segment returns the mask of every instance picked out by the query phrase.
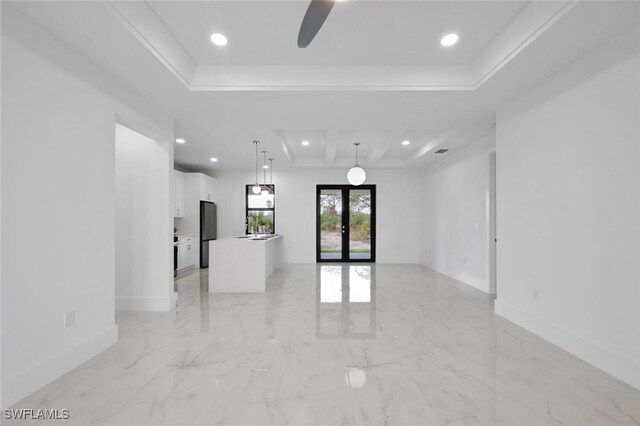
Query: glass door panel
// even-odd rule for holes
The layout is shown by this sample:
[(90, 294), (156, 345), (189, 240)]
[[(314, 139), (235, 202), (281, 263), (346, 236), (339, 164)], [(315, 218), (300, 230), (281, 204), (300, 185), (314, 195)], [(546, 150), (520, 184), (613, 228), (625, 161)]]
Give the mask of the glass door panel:
[(342, 191), (339, 189), (321, 189), (319, 196), (319, 220), (320, 228), (319, 232), (320, 244), (320, 260), (342, 260), (343, 244), (342, 224), (343, 220), (342, 209), (343, 202)]
[(317, 185), (317, 262), (375, 262), (375, 185), (364, 185), (356, 187), (349, 185)]
[(349, 259), (371, 260), (371, 190), (367, 189), (349, 189)]

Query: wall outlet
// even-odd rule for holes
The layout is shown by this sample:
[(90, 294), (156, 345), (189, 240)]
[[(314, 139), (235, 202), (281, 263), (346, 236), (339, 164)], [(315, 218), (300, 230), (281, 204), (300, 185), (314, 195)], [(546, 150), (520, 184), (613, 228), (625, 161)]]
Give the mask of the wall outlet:
[(533, 300), (538, 301), (540, 300), (540, 290), (536, 288), (532, 289), (532, 296)]
[(74, 326), (75, 324), (75, 311), (71, 311), (64, 314), (64, 328), (68, 328)]

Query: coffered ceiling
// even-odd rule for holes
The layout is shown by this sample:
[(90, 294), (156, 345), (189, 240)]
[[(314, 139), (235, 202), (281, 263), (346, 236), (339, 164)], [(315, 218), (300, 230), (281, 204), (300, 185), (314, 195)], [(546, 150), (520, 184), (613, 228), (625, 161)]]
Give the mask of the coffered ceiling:
[[(306, 49), (296, 48), (297, 33), (309, 1), (238, 1), (20, 2), (11, 6), (51, 32), (136, 92), (161, 106), (175, 118), (176, 137), (184, 137), (188, 143), (174, 147), (176, 163), (190, 170), (253, 169), (253, 140), (258, 138), (277, 168), (343, 167), (354, 163), (354, 142), (360, 142), (360, 163), (367, 167), (425, 167), (443, 157), (433, 154), (439, 148), (451, 149), (445, 156), (463, 147), (494, 136), (495, 129), (489, 127), (499, 106), (618, 34), (636, 29), (640, 20), (640, 2), (604, 1), (370, 1), (348, 0), (338, 2), (314, 42)], [(458, 32), (461, 41), (445, 49), (438, 41), (447, 32)], [(214, 32), (224, 33), (230, 42), (225, 47), (213, 46), (208, 37)], [(208, 161), (213, 155), (220, 160), (216, 163)]]

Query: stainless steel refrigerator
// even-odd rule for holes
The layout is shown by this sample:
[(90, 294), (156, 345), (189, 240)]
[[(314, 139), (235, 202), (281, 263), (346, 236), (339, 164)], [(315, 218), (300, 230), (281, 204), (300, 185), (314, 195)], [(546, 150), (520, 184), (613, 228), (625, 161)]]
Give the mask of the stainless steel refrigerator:
[(200, 201), (200, 268), (205, 268), (209, 266), (209, 241), (217, 239), (217, 217), (216, 204), (211, 202)]

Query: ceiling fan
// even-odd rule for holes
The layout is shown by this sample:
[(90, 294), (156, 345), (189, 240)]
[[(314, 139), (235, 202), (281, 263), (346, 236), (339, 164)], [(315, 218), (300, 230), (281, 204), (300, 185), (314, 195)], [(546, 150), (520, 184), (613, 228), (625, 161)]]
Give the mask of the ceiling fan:
[(321, 28), (334, 5), (336, 0), (312, 0), (304, 16), (298, 36), (297, 43), (299, 48), (305, 48), (309, 45)]

